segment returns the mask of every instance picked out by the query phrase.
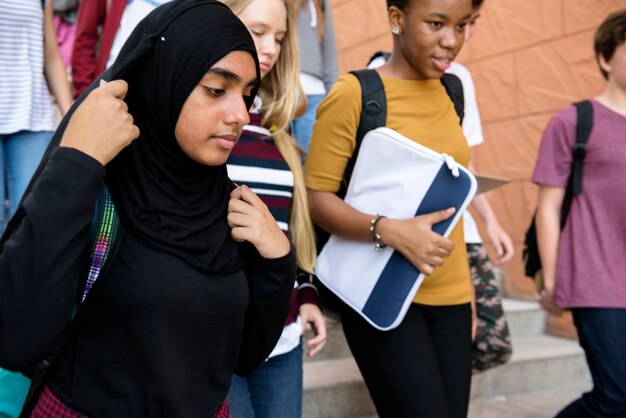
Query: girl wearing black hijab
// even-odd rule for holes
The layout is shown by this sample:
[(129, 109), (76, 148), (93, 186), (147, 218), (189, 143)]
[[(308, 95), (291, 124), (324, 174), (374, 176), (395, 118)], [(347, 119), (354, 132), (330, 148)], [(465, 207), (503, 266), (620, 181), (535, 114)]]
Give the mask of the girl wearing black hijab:
[[(149, 416), (207, 416), (228, 413), (223, 403), (233, 372), (247, 374), (270, 353), (282, 330), (295, 275), (295, 263), (290, 244), (263, 203), (245, 186), (238, 188), (228, 179), (224, 163), (248, 119), (247, 111), (258, 87), (259, 68), (253, 41), (244, 25), (223, 4), (210, 0), (176, 0), (157, 9), (136, 27), (112, 68), (96, 83), (80, 98), (61, 125), (20, 206), (0, 242), (0, 367), (28, 373), (59, 346), (42, 389), (34, 398), (34, 416), (144, 417)], [(108, 255), (106, 274), (98, 279), (98, 289), (89, 293), (70, 334), (70, 320), (79, 285), (89, 266), (87, 242), (95, 205), (103, 182), (109, 191), (121, 224), (115, 252)]]

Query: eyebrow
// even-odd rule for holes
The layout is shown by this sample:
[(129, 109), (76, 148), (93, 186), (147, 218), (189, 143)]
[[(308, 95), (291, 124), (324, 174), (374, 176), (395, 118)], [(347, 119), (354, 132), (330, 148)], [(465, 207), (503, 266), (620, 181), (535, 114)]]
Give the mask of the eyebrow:
[[(436, 13), (431, 13), (430, 16), (433, 17), (439, 18), (443, 20), (448, 20), (449, 18), (449, 16), (443, 13), (434, 12)], [(470, 13), (461, 19), (462, 21), (471, 18), (472, 13)]]
[[(229, 70), (219, 67), (213, 67), (208, 70), (206, 74), (219, 76), (236, 83), (241, 83), (242, 81), (241, 77), (237, 74)], [(254, 79), (248, 83), (248, 86), (255, 86), (258, 84), (258, 80)]]

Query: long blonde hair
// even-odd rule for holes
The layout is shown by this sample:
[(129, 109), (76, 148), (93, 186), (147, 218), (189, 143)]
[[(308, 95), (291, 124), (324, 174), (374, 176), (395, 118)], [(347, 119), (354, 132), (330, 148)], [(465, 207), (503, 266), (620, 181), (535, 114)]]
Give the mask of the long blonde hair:
[[(301, 112), (302, 105), (306, 106), (305, 96), (299, 80), (300, 64), (296, 35), (295, 16), (292, 0), (282, 0), (287, 10), (287, 32), (282, 41), (281, 51), (275, 65), (263, 79), (258, 93), (263, 103), (261, 111), (263, 126), (269, 127), (273, 134), (273, 138), (281, 154), (289, 166), (294, 178), (294, 191), (290, 211), (289, 227), (290, 235), (295, 245), (297, 263), (300, 268), (311, 273), (316, 260), (315, 236), (310, 216), (308, 200), (302, 168), (302, 152), (294, 139), (287, 131), (290, 122), (296, 114)], [(238, 16), (252, 0), (219, 0), (229, 7)]]

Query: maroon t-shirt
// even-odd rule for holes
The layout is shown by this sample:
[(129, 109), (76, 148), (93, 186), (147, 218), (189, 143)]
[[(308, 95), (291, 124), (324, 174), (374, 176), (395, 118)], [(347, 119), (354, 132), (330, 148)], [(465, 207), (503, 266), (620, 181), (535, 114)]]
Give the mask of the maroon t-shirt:
[[(573, 199), (568, 219), (561, 235), (556, 273), (555, 302), (559, 307), (589, 307), (626, 308), (626, 117), (613, 111), (593, 99), (594, 123), (587, 147), (583, 176), (583, 193)], [(540, 185), (566, 187), (573, 160), (572, 150), (576, 137), (576, 109), (572, 105), (556, 114), (550, 121), (544, 132), (532, 181)]]

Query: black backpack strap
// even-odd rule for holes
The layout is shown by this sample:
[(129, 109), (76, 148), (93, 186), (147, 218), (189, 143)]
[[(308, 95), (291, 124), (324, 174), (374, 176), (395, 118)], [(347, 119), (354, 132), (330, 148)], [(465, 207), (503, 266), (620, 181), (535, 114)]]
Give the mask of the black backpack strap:
[(445, 88), (447, 93), (451, 99), (454, 105), (456, 112), (460, 119), (462, 124), (464, 117), (464, 94), (462, 82), (459, 77), (454, 74), (444, 73), (441, 79), (441, 81)]
[(371, 69), (365, 69), (351, 72), (360, 81), (362, 92), (362, 108), (359, 125), (355, 139), (355, 149), (348, 163), (344, 172), (344, 180), (343, 189), (347, 188), (360, 148), (363, 139), (366, 133), (379, 127), (385, 126), (387, 114), (386, 98), (383, 84), (381, 78), (375, 70)]
[[(567, 221), (572, 201), (573, 196), (582, 193), (582, 184), (583, 168), (586, 151), (586, 145), (589, 139), (593, 124), (593, 109), (590, 101), (586, 100), (581, 102), (574, 103), (577, 112), (576, 135), (576, 141), (572, 149), (573, 155), (573, 159), (572, 166), (561, 209), (561, 216), (560, 227), (562, 231)], [(537, 239), (535, 214), (525, 236), (523, 256), (525, 275), (529, 277), (535, 277), (536, 273), (541, 269), (541, 262), (538, 250)]]
[(590, 100), (583, 101), (574, 103), (577, 113), (576, 136), (576, 141), (572, 149), (573, 157), (572, 166), (561, 211), (561, 229), (564, 227), (568, 217), (573, 197), (574, 196), (582, 193), (582, 185), (584, 161), (586, 154), (586, 146), (590, 136), (593, 126), (593, 109)]
[(572, 170), (570, 180), (573, 195), (581, 194), (582, 190), (583, 166), (586, 153), (586, 145), (589, 139), (593, 125), (593, 108), (589, 100), (574, 103), (577, 111), (576, 140), (573, 151), (573, 159)]

